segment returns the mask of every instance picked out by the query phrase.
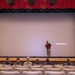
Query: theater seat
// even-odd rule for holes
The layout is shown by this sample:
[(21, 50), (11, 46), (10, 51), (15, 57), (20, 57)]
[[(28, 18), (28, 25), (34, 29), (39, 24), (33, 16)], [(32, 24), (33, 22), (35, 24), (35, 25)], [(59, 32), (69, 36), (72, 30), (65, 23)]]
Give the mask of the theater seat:
[(65, 72), (63, 71), (45, 71), (45, 75), (65, 75)]
[(17, 71), (1, 71), (0, 74), (3, 75), (19, 75), (21, 74)]
[(75, 72), (69, 72), (68, 75), (75, 75)]
[(13, 68), (11, 67), (2, 67), (1, 66), (0, 71), (13, 71)]
[(25, 71), (24, 70), (23, 75), (42, 75), (42, 72), (40, 71)]

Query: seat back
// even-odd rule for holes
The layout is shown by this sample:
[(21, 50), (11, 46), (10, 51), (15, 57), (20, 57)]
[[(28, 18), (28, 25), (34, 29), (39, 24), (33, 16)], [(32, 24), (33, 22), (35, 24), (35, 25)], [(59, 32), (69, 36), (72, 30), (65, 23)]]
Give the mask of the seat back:
[(30, 69), (28, 68), (20, 68), (16, 67), (15, 70), (20, 72), (21, 75), (23, 71), (28, 71)]
[(61, 68), (48, 68), (45, 70), (54, 71), (61, 71)]
[(75, 75), (75, 72), (69, 72), (68, 75)]
[(65, 75), (65, 72), (63, 71), (45, 71), (45, 75)]
[(1, 71), (1, 75), (19, 75), (21, 74), (17, 71)]
[(40, 71), (25, 71), (24, 70), (23, 75), (42, 75), (42, 72)]
[(1, 67), (0, 70), (3, 71), (12, 71), (14, 69), (11, 67)]

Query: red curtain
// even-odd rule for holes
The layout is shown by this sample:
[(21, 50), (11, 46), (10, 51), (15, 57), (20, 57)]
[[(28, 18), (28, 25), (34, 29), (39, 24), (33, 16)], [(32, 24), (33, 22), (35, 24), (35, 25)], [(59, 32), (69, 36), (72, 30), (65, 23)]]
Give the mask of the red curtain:
[(44, 9), (48, 8), (49, 9), (58, 9), (56, 8), (61, 9), (68, 9), (69, 8), (74, 9), (75, 7), (75, 0), (56, 0), (55, 4), (54, 5), (50, 5), (50, 0), (35, 0), (35, 2), (32, 6), (29, 1), (30, 0), (14, 0), (14, 4), (12, 5), (8, 4), (8, 0), (0, 0), (0, 9), (8, 9), (8, 8), (12, 9), (12, 8), (16, 9), (20, 8), (19, 9), (23, 8), (24, 9), (28, 8), (31, 9), (37, 8), (37, 9), (41, 8)]

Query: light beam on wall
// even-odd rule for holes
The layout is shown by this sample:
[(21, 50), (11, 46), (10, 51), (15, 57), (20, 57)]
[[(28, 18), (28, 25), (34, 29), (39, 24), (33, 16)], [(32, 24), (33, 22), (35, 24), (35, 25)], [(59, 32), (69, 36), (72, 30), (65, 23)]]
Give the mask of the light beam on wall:
[(54, 43), (57, 45), (67, 45), (69, 43)]

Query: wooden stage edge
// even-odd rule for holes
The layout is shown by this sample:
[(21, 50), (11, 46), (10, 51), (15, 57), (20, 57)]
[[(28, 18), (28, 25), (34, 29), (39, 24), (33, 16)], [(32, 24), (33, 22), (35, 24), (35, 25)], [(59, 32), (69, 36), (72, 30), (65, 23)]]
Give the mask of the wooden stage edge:
[[(71, 59), (69, 60), (75, 63), (75, 56), (53, 56), (49, 57), (45, 56), (29, 56), (30, 57), (30, 61), (35, 62), (37, 57), (38, 59), (39, 57), (39, 61), (43, 62), (46, 61), (46, 58), (49, 58), (50, 61), (57, 63), (61, 63), (66, 62), (67, 58)], [(16, 62), (16, 61), (18, 57), (21, 62), (25, 62), (27, 57), (27, 56), (0, 56), (0, 62), (5, 62), (8, 57), (10, 61), (15, 62)]]

